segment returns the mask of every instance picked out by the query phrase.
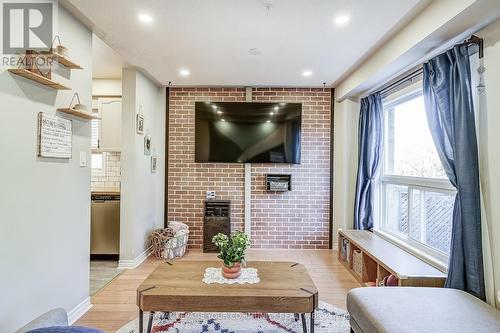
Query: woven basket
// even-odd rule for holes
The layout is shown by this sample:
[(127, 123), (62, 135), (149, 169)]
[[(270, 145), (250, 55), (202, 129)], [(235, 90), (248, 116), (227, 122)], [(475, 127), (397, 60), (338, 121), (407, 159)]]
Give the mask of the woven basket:
[(353, 270), (356, 275), (361, 278), (362, 276), (362, 252), (359, 250), (353, 250), (352, 257), (353, 255), (353, 260), (352, 264), (353, 266)]
[(168, 228), (155, 230), (151, 237), (151, 241), (156, 258), (168, 259), (172, 259), (177, 257), (181, 257), (185, 254), (188, 242), (189, 234), (189, 229), (186, 224), (178, 222), (170, 222)]

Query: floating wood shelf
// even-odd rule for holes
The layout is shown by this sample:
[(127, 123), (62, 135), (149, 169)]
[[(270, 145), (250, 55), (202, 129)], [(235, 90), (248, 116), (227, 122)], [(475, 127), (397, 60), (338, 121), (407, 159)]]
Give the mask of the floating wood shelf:
[(90, 113), (77, 110), (70, 108), (58, 108), (57, 111), (61, 112), (75, 116), (85, 119), (101, 119), (98, 116)]
[(71, 69), (82, 69), (84, 68), (72, 61), (68, 58), (64, 56), (57, 53), (52, 53), (52, 54), (57, 61), (59, 63)]
[(52, 80), (44, 77), (40, 75), (27, 70), (28, 69), (9, 69), (8, 71), (14, 74), (24, 77), (28, 79), (57, 90), (70, 90), (70, 88)]
[(56, 52), (46, 51), (41, 52), (45, 56), (50, 57), (56, 61), (60, 64), (61, 64), (68, 68), (73, 69), (82, 69), (84, 68), (71, 60), (67, 57)]

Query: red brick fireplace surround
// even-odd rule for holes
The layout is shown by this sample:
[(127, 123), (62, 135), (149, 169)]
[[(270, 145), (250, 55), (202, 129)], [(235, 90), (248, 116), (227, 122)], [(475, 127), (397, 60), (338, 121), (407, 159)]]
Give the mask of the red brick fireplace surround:
[[(326, 249), (329, 245), (330, 171), (331, 89), (325, 88), (253, 88), (253, 102), (303, 102), (302, 125), (302, 156), (300, 165), (262, 164), (252, 164), (252, 212), (251, 235), (253, 248)], [(169, 139), (168, 162), (168, 221), (177, 221), (187, 223), (190, 228), (190, 248), (201, 249), (203, 240), (203, 219), (206, 190), (215, 190), (218, 199), (231, 201), (231, 230), (244, 230), (244, 164), (208, 163), (194, 163), (195, 144), (194, 137), (195, 115), (195, 101), (240, 101), (245, 102), (245, 88), (169, 88), (169, 108), (168, 135)], [(292, 191), (281, 193), (267, 192), (265, 186), (265, 173), (292, 173)]]

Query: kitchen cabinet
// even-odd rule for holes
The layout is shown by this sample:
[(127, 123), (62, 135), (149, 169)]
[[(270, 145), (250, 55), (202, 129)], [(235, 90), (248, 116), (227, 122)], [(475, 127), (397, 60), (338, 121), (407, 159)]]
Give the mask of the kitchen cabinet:
[(110, 98), (104, 97), (102, 98), (98, 98), (97, 103), (99, 116), (101, 116), (99, 134), (99, 150), (104, 151), (121, 151), (121, 132), (122, 102), (121, 98)]

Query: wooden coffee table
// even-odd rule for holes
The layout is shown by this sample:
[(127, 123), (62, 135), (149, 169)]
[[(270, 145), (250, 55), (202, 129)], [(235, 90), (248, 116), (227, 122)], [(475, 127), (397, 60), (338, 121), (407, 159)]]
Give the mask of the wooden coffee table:
[(232, 312), (255, 313), (294, 313), (296, 321), (301, 316), (304, 333), (307, 332), (305, 314), (310, 313), (310, 332), (314, 332), (314, 311), (318, 305), (318, 292), (305, 267), (301, 264), (293, 262), (271, 262), (253, 261), (247, 262), (247, 267), (257, 268), (260, 282), (256, 284), (205, 284), (202, 280), (206, 267), (220, 267), (220, 261), (176, 261), (161, 263), (155, 270), (137, 289), (137, 304), (139, 308), (139, 332), (143, 333), (143, 311), (150, 312), (147, 333), (151, 331), (152, 321), (154, 312)]

